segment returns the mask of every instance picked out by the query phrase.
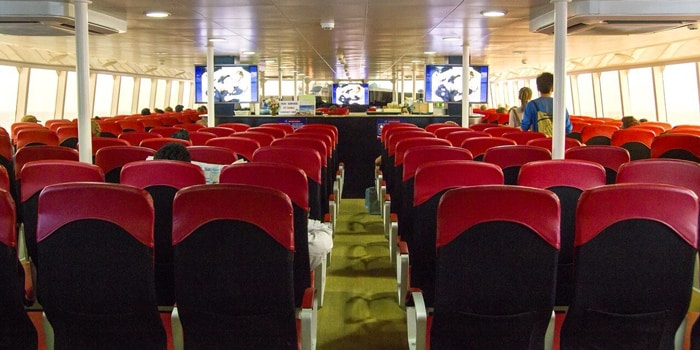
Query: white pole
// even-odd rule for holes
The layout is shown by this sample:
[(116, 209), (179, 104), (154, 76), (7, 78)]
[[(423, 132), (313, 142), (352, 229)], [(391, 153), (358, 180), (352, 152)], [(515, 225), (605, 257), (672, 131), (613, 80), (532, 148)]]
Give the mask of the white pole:
[(91, 118), (89, 88), (89, 79), (90, 75), (89, 66), (89, 49), (88, 26), (88, 5), (92, 2), (87, 0), (75, 0), (76, 34), (76, 73), (78, 93), (78, 107), (79, 153), (79, 161), (87, 163), (92, 163), (92, 137)]
[(207, 86), (208, 95), (207, 102), (207, 124), (209, 127), (213, 127), (216, 125), (215, 104), (214, 81), (214, 44), (211, 42), (207, 42)]
[(565, 115), (566, 109), (565, 105), (566, 81), (566, 57), (568, 2), (571, 0), (552, 0), (555, 7), (555, 12), (554, 23), (555, 27), (554, 36), (555, 43), (554, 74), (554, 88), (553, 123), (552, 152), (552, 159), (564, 159), (564, 145), (566, 120)]
[(463, 43), (463, 56), (462, 89), (463, 93), (462, 102), (462, 106), (461, 125), (465, 127), (469, 127), (469, 117), (470, 113), (469, 106), (469, 78), (470, 56), (470, 47), (468, 43)]

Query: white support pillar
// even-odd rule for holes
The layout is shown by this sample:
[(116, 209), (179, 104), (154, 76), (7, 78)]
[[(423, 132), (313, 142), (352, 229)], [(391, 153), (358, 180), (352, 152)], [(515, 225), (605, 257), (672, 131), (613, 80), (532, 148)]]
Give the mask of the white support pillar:
[(462, 65), (463, 69), (462, 76), (464, 77), (462, 80), (462, 89), (463, 93), (462, 102), (462, 106), (461, 125), (465, 127), (469, 127), (470, 104), (469, 103), (469, 78), (470, 56), (470, 46), (466, 41), (463, 45), (463, 54)]
[(215, 106), (214, 81), (214, 44), (211, 42), (207, 42), (207, 89), (208, 93), (207, 100), (207, 125), (210, 127), (214, 127), (216, 123)]
[(280, 62), (278, 66), (278, 101), (281, 101), (282, 99), (282, 81), (283, 75), (282, 77), (281, 59)]
[(295, 70), (293, 80), (294, 78), (294, 101), (299, 101), (298, 82), (298, 71), (297, 73)]
[(414, 104), (415, 104), (417, 100), (416, 95), (416, 63), (412, 63), (412, 100)]
[(566, 55), (568, 4), (569, 0), (551, 0), (555, 7), (554, 26), (555, 24), (554, 39), (555, 56), (554, 59), (554, 90), (552, 151), (552, 159), (564, 159), (564, 147), (566, 119), (566, 108), (565, 104), (566, 100)]
[(88, 5), (92, 2), (87, 0), (75, 0), (75, 12), (76, 24), (75, 28), (76, 44), (76, 71), (78, 95), (78, 128), (79, 132), (78, 137), (80, 146), (79, 149), (79, 161), (92, 164), (92, 144), (90, 100), (89, 88), (90, 84), (89, 49), (88, 24)]

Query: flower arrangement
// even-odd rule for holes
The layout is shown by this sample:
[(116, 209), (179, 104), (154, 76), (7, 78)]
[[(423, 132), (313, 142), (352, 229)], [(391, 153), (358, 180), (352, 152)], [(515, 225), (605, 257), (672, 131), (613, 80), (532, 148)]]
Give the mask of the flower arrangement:
[(264, 103), (270, 111), (272, 115), (277, 115), (280, 107), (279, 101), (275, 98), (274, 97), (271, 97), (264, 99)]

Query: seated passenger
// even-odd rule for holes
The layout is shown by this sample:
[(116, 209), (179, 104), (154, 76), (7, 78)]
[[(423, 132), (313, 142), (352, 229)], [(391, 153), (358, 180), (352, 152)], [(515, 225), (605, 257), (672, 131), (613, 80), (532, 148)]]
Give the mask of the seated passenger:
[[(200, 166), (204, 172), (207, 185), (208, 184), (214, 184), (219, 182), (219, 177), (221, 170), (225, 165), (214, 164), (192, 161), (186, 146), (178, 143), (171, 142), (166, 144), (159, 149), (152, 158), (148, 156), (147, 160), (151, 159), (158, 160), (158, 159), (165, 160), (175, 160), (187, 162)], [(240, 159), (232, 164), (244, 163), (247, 162), (243, 159)]]

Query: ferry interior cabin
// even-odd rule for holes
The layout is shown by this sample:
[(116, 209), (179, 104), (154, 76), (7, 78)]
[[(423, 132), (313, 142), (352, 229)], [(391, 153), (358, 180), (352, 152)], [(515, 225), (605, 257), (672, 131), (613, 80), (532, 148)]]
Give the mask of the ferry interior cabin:
[(700, 271), (698, 267), (700, 165), (700, 2), (693, 0), (371, 0), (344, 2), (333, 0), (140, 0), (0, 0), (0, 315), (0, 349), (456, 349), (700, 349)]

